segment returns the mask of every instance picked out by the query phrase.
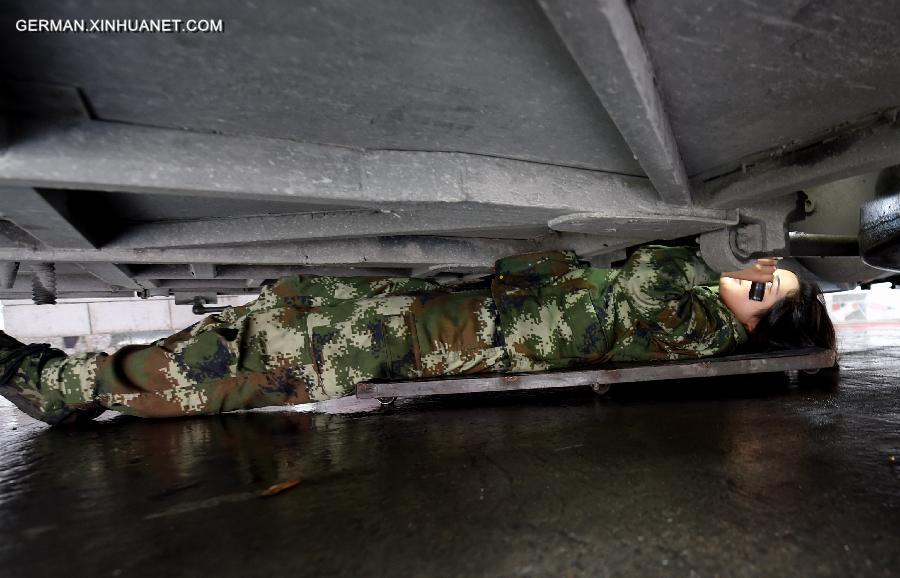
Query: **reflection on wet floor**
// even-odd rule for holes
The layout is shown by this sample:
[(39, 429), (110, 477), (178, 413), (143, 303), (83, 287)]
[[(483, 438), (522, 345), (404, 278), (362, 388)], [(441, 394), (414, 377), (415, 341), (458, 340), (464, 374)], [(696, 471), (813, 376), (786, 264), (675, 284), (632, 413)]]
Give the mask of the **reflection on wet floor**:
[[(887, 576), (900, 569), (900, 349), (900, 329), (841, 333), (842, 369), (838, 376), (767, 375), (702, 381), (623, 384), (603, 399), (586, 390), (462, 396), (407, 401), (376, 413), (335, 415), (306, 412), (243, 413), (208, 418), (150, 421), (115, 416), (82, 430), (50, 430), (4, 404), (0, 409), (0, 563), (4, 576), (65, 575), (400, 575), (758, 575)], [(293, 480), (300, 484), (271, 497), (259, 496), (271, 484)]]

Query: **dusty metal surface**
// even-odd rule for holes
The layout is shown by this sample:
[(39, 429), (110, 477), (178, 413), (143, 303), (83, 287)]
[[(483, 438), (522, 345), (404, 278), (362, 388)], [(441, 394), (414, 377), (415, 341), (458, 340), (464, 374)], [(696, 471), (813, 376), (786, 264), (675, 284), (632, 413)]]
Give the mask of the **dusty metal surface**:
[(202, 0), (186, 4), (170, 0), (136, 0), (124, 5), (113, 0), (92, 0), (77, 4), (60, 4), (52, 0), (8, 0), (0, 20), (3, 30), (13, 31), (16, 18), (222, 18), (225, 33), (205, 35), (70, 35), (6, 34), (0, 41), (0, 50), (20, 56), (1, 65), (2, 74), (15, 80), (79, 87), (97, 118), (124, 123), (240, 135), (252, 135), (370, 149), (463, 151), (599, 169), (640, 175), (638, 165), (537, 4), (512, 0), (460, 0), (422, 4), (400, 0), (371, 2), (358, 0), (295, 2), (280, 0), (257, 6), (238, 0)]
[(900, 24), (900, 13), (892, 0), (854, 1), (822, 0), (729, 1), (711, 4), (703, 0), (637, 0), (632, 5), (658, 79), (676, 139), (690, 175), (733, 164), (733, 160), (794, 142), (799, 142), (841, 124), (898, 104), (896, 94), (900, 87), (900, 62), (891, 41), (894, 29)]
[(560, 388), (606, 384), (692, 378), (707, 378), (733, 375), (800, 370), (815, 370), (835, 366), (836, 352), (829, 350), (803, 350), (762, 355), (739, 355), (698, 360), (645, 364), (617, 364), (596, 369), (522, 374), (395, 382), (368, 382), (357, 384), (357, 398), (413, 397), (450, 394)]
[(625, 0), (576, 0), (566, 2), (543, 0), (540, 4), (628, 145), (664, 201), (673, 205), (691, 204), (690, 184), (656, 84), (655, 74), (628, 4)]
[[(374, 415), (331, 415), (284, 412), (151, 422), (118, 417), (81, 431), (51, 430), (0, 404), (0, 567), (5, 577), (60, 576), (217, 576), (225, 578), (253, 575), (366, 576), (757, 576), (882, 577), (897, 575), (900, 552), (900, 330), (871, 327), (840, 335), (841, 371), (838, 383), (780, 380), (772, 376), (629, 384), (602, 400), (586, 389), (409, 400)], [(299, 479), (297, 486), (270, 498), (257, 497), (272, 484)]]
[[(116, 191), (196, 196), (201, 197), (288, 201), (315, 205), (359, 207), (421, 203), (500, 203), (523, 207), (574, 209), (583, 203), (601, 209), (604, 198), (591, 200), (586, 193), (609, 189), (608, 202), (624, 204), (629, 199), (639, 208), (656, 205), (656, 194), (644, 177), (459, 152), (388, 150), (369, 150), (267, 137), (214, 134), (95, 121), (36, 122), (29, 119), (14, 123), (10, 136), (12, 140), (0, 162), (0, 180), (46, 188)], [(541, 197), (548, 189), (558, 193), (551, 198)]]

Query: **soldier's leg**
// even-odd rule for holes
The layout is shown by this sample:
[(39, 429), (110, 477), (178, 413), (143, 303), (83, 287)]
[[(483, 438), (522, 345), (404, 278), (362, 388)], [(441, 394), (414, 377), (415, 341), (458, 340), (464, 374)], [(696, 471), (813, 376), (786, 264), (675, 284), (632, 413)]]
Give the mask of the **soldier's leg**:
[[(77, 420), (81, 418), (90, 419), (104, 410), (92, 397), (93, 381), (83, 381), (79, 379), (42, 383), (41, 376), (43, 370), (51, 364), (65, 357), (64, 353), (45, 344), (24, 344), (0, 331), (0, 394), (33, 418), (53, 424)], [(93, 356), (83, 356), (82, 366), (86, 368), (91, 366)]]
[[(305, 312), (291, 307), (277, 307), (272, 309), (232, 308), (221, 314), (208, 317), (200, 323), (168, 338), (147, 346), (127, 347), (97, 362), (95, 398), (106, 408), (146, 417), (161, 417), (215, 413), (239, 409), (309, 402), (309, 388), (313, 381), (307, 347)], [(63, 377), (69, 371), (62, 360), (58, 369)]]
[(95, 415), (102, 407), (144, 417), (163, 417), (215, 413), (237, 409), (305, 402), (309, 400), (311, 356), (307, 352), (305, 313), (299, 309), (281, 306), (268, 307), (255, 303), (248, 306), (230, 308), (168, 338), (146, 345), (126, 347), (110, 355), (95, 353), (67, 356), (58, 350), (25, 345), (11, 339), (0, 347), (8, 353), (6, 361), (0, 360), (0, 368), (10, 368), (0, 392), (33, 417), (56, 424), (74, 413)]
[[(56, 409), (104, 407), (147, 418), (216, 413), (229, 410), (321, 400), (349, 394), (357, 381), (372, 379), (409, 378), (422, 375), (420, 353), (426, 353), (425, 375), (453, 374), (502, 369), (490, 338), (492, 323), (484, 324), (489, 312), (476, 308), (479, 319), (474, 325), (467, 319), (477, 312), (467, 307), (435, 307), (415, 312), (436, 321), (435, 334), (423, 325), (418, 340), (409, 307), (422, 301), (402, 294), (424, 288), (407, 279), (378, 280), (319, 278), (288, 278), (265, 290), (257, 301), (246, 306), (231, 308), (171, 337), (148, 345), (127, 347), (111, 355), (97, 354), (49, 357), (29, 366), (16, 382), (30, 386), (32, 406), (52, 400)], [(479, 336), (468, 339), (469, 329), (462, 331), (462, 338), (444, 342), (442, 334), (457, 322), (466, 328), (477, 325)], [(436, 318), (451, 311), (458, 319), (449, 325)], [(432, 337), (435, 343), (420, 350), (418, 341)]]
[[(249, 305), (230, 308), (166, 339), (148, 345), (127, 347), (111, 355), (93, 353), (69, 356), (46, 347), (27, 346), (11, 338), (0, 346), (0, 371), (7, 375), (0, 392), (32, 416), (54, 424), (76, 415), (92, 416), (104, 407), (147, 418), (214, 413), (236, 409), (296, 403), (341, 396), (352, 389), (352, 376), (364, 375), (356, 370), (358, 358), (333, 359), (340, 367), (315, 362), (306, 320), (310, 311), (342, 303), (353, 309), (352, 300), (378, 295), (389, 296), (432, 287), (423, 281), (403, 278), (389, 279), (290, 277), (264, 289), (258, 299)], [(352, 342), (365, 349), (361, 336), (342, 334)], [(366, 377), (382, 374), (378, 370)], [(335, 320), (329, 314), (324, 321)]]
[(406, 375), (404, 369), (412, 362), (407, 323), (403, 317), (414, 298), (395, 295), (419, 287), (410, 279), (315, 278), (292, 277), (264, 290), (257, 301), (246, 306), (231, 308), (173, 336), (150, 345), (127, 347), (109, 356), (82, 356), (52, 361), (43, 376), (56, 383), (95, 383), (94, 398), (106, 408), (146, 417), (160, 417), (215, 413), (239, 409), (316, 401), (349, 395), (357, 381)]

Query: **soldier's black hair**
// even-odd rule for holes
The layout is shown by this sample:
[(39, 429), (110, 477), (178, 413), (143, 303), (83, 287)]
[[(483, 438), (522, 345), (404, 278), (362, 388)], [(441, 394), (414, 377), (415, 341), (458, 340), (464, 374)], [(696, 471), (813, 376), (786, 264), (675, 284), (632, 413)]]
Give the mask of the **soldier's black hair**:
[(836, 347), (835, 330), (823, 300), (821, 290), (816, 283), (800, 279), (798, 289), (791, 292), (757, 317), (757, 324), (749, 334), (748, 349), (755, 351), (768, 351), (799, 348), (817, 347), (831, 349)]

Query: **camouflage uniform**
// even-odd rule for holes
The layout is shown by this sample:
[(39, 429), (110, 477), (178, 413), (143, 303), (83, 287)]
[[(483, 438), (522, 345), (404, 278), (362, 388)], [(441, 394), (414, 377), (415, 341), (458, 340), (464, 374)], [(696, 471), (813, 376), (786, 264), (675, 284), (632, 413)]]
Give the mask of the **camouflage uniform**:
[(584, 267), (570, 252), (547, 252), (509, 257), (498, 261), (489, 288), (450, 291), (423, 280), (399, 278), (288, 277), (263, 290), (257, 301), (216, 314), (170, 337), (147, 345), (126, 347), (112, 354), (86, 354), (50, 359), (40, 373), (44, 402), (81, 406), (96, 401), (103, 407), (134, 415), (157, 417), (215, 413), (237, 409), (323, 400), (353, 393), (356, 382), (496, 372), (529, 372), (608, 362), (693, 358), (727, 353), (747, 339), (743, 329), (718, 297), (718, 275), (697, 258), (695, 249), (651, 246), (637, 251), (620, 270)]

